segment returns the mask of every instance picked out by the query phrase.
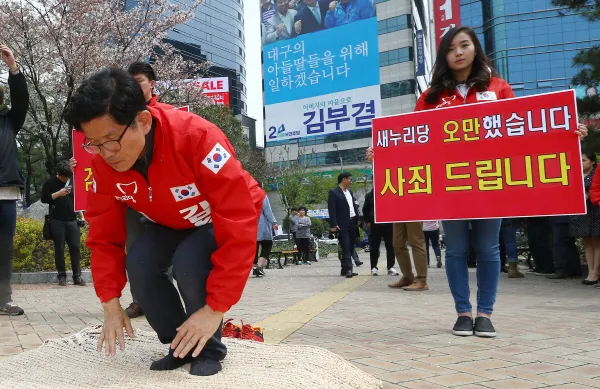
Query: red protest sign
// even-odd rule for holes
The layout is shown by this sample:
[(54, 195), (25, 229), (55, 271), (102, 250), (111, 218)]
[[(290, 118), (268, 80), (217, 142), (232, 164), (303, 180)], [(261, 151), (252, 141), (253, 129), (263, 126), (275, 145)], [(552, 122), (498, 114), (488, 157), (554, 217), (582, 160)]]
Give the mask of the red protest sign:
[(84, 132), (73, 130), (72, 136), (73, 144), (73, 155), (77, 163), (73, 173), (74, 197), (74, 207), (76, 212), (81, 211), (85, 211), (87, 203), (87, 193), (93, 189), (93, 175), (91, 166), (91, 162), (93, 155), (85, 151), (82, 146), (85, 140)]
[(373, 119), (375, 216), (377, 222), (467, 219), (579, 214), (586, 212), (579, 140), (574, 133), (577, 128), (577, 116), (574, 91), (564, 91), (533, 96), (410, 113)]

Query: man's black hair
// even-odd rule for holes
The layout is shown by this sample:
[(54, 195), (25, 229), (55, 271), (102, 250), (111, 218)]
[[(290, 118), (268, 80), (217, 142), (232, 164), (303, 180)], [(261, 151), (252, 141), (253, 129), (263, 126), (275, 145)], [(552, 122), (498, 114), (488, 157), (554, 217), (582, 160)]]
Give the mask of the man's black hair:
[(298, 208), (294, 207), (290, 209), (292, 210), (290, 211), (298, 211)]
[(343, 172), (338, 175), (338, 184), (340, 184), (343, 180), (343, 179), (352, 177), (352, 175), (348, 172)]
[(128, 73), (134, 76), (139, 74), (143, 74), (151, 81), (155, 81), (157, 80), (155, 71), (149, 63), (140, 61), (138, 61), (129, 65), (128, 69)]
[(142, 89), (133, 77), (123, 69), (112, 67), (95, 72), (81, 84), (73, 95), (66, 108), (64, 118), (74, 129), (81, 130), (81, 124), (108, 114), (120, 125), (128, 125), (134, 120), (138, 113), (146, 109), (146, 103)]
[(56, 166), (56, 171), (59, 176), (63, 177), (72, 178), (73, 174), (68, 161), (63, 160), (63, 161), (58, 162)]

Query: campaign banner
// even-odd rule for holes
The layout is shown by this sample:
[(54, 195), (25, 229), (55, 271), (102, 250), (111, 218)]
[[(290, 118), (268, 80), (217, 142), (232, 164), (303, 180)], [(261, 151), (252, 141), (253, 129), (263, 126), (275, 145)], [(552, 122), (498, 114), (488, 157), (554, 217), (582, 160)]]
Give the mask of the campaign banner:
[(381, 114), (379, 102), (380, 98), (380, 87), (376, 85), (357, 89), (298, 100), (269, 105), (265, 106), (265, 113), (268, 118), (267, 141), (271, 141), (326, 134), (359, 129), (370, 129), (372, 119)]
[(442, 39), (450, 29), (461, 25), (460, 10), (460, 0), (434, 0), (434, 21), (436, 42), (436, 46), (438, 48)]
[[(86, 211), (88, 192), (93, 189), (94, 184), (92, 166), (92, 159), (94, 155), (87, 152), (83, 147), (86, 140), (85, 136), (82, 131), (72, 130), (72, 140), (73, 156), (77, 163), (73, 171), (74, 203), (74, 212)], [(189, 112), (189, 106), (182, 106), (174, 109)]]
[(381, 115), (378, 39), (378, 27), (374, 7), (370, 2), (352, 0), (344, 6), (341, 2), (303, 1), (294, 4), (294, 8), (289, 8), (291, 3), (277, 1), (276, 4), (262, 4), (264, 98), (265, 104), (265, 128), (267, 135), (267, 143), (282, 140), (371, 128), (371, 119)]
[[(580, 214), (586, 214), (586, 201), (582, 173), (580, 142), (575, 134), (578, 124), (574, 90), (436, 109), (374, 119), (373, 126), (375, 216), (376, 222), (393, 222), (520, 217)], [(495, 99), (494, 92), (477, 92), (483, 101)]]

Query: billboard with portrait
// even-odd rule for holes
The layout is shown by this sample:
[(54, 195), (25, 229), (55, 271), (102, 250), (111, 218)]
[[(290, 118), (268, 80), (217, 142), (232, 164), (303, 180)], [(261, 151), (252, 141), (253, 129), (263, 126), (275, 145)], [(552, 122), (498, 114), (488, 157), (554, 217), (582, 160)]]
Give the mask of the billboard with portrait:
[(343, 0), (339, 1), (307, 0), (261, 0), (261, 7), (266, 143), (283, 140), (357, 130), (371, 129), (371, 120), (381, 114), (378, 39), (377, 21), (374, 2), (367, 0)]

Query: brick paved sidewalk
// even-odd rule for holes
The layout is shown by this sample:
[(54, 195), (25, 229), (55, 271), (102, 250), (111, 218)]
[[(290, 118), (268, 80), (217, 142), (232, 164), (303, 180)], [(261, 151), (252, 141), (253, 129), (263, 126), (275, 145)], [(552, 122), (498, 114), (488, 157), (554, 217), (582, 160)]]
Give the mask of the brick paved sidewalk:
[[(451, 330), (455, 320), (454, 304), (448, 287), (444, 269), (430, 269), (430, 292), (408, 292), (387, 288), (392, 277), (374, 277), (314, 319), (288, 338), (284, 342), (319, 345), (344, 357), (360, 368), (383, 380), (385, 388), (433, 389), (451, 387), (467, 389), (484, 388), (510, 389), (551, 388), (575, 389), (579, 388), (600, 387), (600, 290), (581, 285), (579, 280), (552, 281), (539, 276), (528, 276), (523, 280), (509, 280), (503, 273), (493, 319), (498, 335), (497, 339), (483, 339), (475, 337), (461, 338), (453, 336)], [(475, 274), (471, 272), (471, 299), (475, 307), (476, 287)]]
[[(386, 284), (398, 278), (387, 276), (372, 277), (365, 275), (352, 280), (354, 289), (323, 311), (316, 312), (315, 317), (287, 338), (285, 342), (317, 345), (339, 354), (357, 366), (383, 380), (385, 388), (439, 388), (456, 387), (465, 389), (484, 388), (579, 388), (600, 387), (600, 331), (598, 310), (600, 303), (600, 291), (580, 284), (577, 280), (553, 281), (530, 275), (524, 280), (509, 280), (502, 276), (494, 320), (499, 335), (497, 339), (459, 338), (452, 336), (450, 331), (455, 319), (452, 300), (443, 269), (430, 269), (430, 292), (413, 293), (389, 289)], [(15, 286), (14, 298), (26, 311), (26, 316), (10, 318), (0, 315), (0, 359), (38, 346), (46, 339), (69, 335), (89, 325), (100, 324), (104, 314), (92, 288), (45, 286)], [(347, 281), (339, 275), (339, 263), (334, 259), (326, 259), (310, 266), (291, 266), (281, 270), (268, 270), (266, 278), (249, 280), (242, 300), (226, 316), (252, 323), (268, 320), (276, 314), (280, 317), (297, 312), (297, 307), (310, 298), (319, 300), (340, 292)], [(134, 320), (136, 328), (148, 329), (145, 318)], [(476, 290), (475, 277), (471, 275), (472, 298)], [(127, 288), (122, 303), (126, 306), (130, 301)], [(368, 273), (366, 257), (363, 253), (363, 273)]]

